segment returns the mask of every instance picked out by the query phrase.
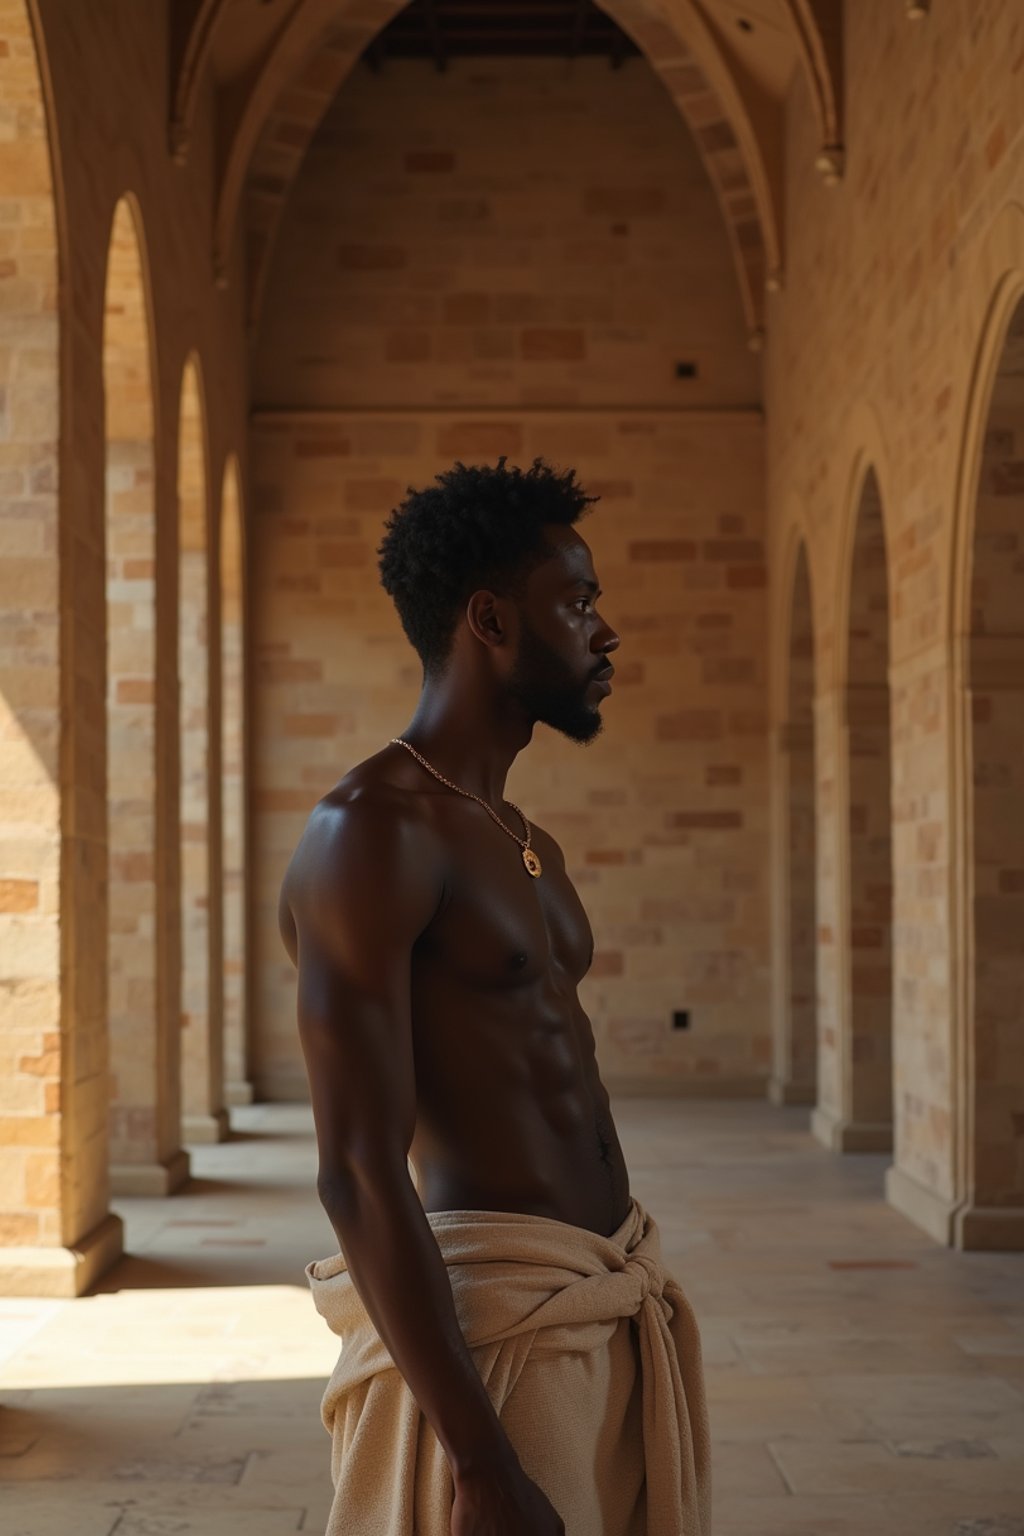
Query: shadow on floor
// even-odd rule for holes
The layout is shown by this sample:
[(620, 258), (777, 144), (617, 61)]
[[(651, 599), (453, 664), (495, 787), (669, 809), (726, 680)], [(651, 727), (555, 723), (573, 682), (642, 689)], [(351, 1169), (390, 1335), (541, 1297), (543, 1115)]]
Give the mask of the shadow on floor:
[(86, 1294), (90, 1296), (110, 1295), (125, 1291), (148, 1290), (186, 1290), (200, 1288), (225, 1288), (288, 1285), (305, 1290), (306, 1284), (302, 1262), (284, 1264), (277, 1258), (242, 1249), (235, 1258), (226, 1256), (222, 1248), (206, 1256), (184, 1259), (179, 1257), (165, 1258), (130, 1253), (122, 1257)]
[(329, 1468), (330, 1445), (318, 1413), (325, 1381), (311, 1377), (265, 1380), (160, 1382), (25, 1389), (6, 1393), (0, 1424), (0, 1502), (4, 1509), (3, 1530), (40, 1536), (83, 1530), (129, 1536), (148, 1536), (157, 1531), (209, 1536), (215, 1531), (269, 1536), (272, 1531), (323, 1531), (332, 1495)]

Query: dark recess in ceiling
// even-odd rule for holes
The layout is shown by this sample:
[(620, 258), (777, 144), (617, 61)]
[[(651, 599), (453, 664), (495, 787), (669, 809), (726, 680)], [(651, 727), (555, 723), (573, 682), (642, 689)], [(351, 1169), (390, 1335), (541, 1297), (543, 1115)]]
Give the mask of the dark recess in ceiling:
[(442, 72), (450, 59), (461, 57), (606, 57), (614, 68), (641, 52), (626, 34), (591, 0), (411, 0), (374, 39), (364, 52), (363, 59), (376, 73), (392, 58), (429, 60)]

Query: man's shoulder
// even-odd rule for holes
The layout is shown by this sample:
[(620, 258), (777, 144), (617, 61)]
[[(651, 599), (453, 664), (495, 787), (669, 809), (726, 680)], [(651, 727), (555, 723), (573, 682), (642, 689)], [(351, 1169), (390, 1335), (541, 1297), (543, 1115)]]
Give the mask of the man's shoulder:
[(422, 798), (409, 783), (403, 782), (403, 763), (395, 761), (393, 752), (382, 751), (352, 767), (313, 807), (286, 874), (285, 885), (289, 895), (319, 890), (344, 866), (361, 866), (364, 862), (377, 867), (382, 875), (393, 874), (431, 840), (431, 824)]
[(415, 796), (411, 793), (409, 783), (403, 783), (393, 753), (385, 749), (353, 766), (316, 804), (309, 819), (327, 822), (353, 817), (366, 820), (382, 814), (412, 816), (416, 811)]

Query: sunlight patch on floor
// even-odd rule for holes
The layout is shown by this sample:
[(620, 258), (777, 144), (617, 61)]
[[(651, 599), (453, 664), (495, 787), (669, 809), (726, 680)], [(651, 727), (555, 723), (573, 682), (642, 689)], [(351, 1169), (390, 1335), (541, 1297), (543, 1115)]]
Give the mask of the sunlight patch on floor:
[(324, 1379), (332, 1370), (338, 1348), (314, 1310), (308, 1291), (290, 1285), (123, 1292), (49, 1305), (49, 1312), (35, 1317), (27, 1311), (30, 1333), (12, 1323), (11, 1336), (23, 1335), (1, 1371), (4, 1389), (112, 1387), (210, 1381)]

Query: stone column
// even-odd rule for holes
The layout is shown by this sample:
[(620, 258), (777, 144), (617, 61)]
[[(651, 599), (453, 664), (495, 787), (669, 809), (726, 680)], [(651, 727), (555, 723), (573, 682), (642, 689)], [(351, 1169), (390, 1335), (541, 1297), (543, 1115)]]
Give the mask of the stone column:
[(61, 372), (57, 226), (45, 111), (29, 13), (24, 6), (6, 6), (0, 39), (0, 90), (7, 114), (0, 149), (0, 204), (7, 257), (17, 275), (5, 297), (0, 372), (3, 424), (0, 518), (0, 1294), (72, 1296), (84, 1290), (122, 1251), (122, 1223), (108, 1212), (107, 1147), (106, 948), (105, 655), (101, 421), (83, 411), (74, 445), (61, 396), (100, 400), (100, 379), (87, 367), (77, 377), (70, 350)]
[(814, 1105), (815, 1100), (817, 988), (816, 971), (817, 938), (813, 823), (815, 812), (814, 739), (812, 722), (787, 721), (776, 728), (773, 746), (776, 844), (774, 863), (775, 910), (774, 1063), (767, 1094), (774, 1104)]
[(845, 1102), (848, 1076), (844, 1060), (848, 1030), (848, 962), (845, 938), (846, 932), (847, 893), (846, 889), (847, 845), (844, 811), (846, 803), (846, 731), (843, 695), (838, 690), (817, 695), (814, 705), (817, 789), (816, 800), (816, 858), (818, 1045), (817, 1074), (817, 1102), (811, 1118), (812, 1131), (827, 1147), (841, 1148), (841, 1128), (849, 1113)]

